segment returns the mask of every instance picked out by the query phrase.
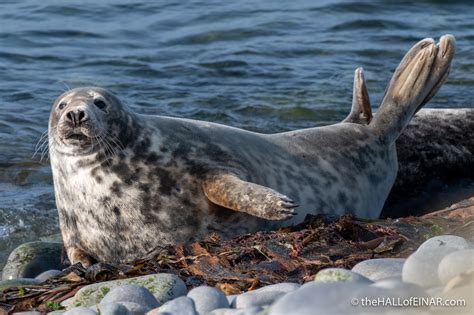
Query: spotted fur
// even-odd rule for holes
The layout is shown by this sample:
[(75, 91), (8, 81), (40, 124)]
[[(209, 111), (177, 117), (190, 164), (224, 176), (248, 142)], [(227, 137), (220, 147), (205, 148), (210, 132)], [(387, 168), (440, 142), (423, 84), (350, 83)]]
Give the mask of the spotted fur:
[[(398, 99), (397, 104), (400, 108), (394, 111), (386, 110), (376, 125), (346, 122), (330, 126), (266, 135), (208, 122), (159, 116), (147, 116), (134, 113), (108, 91), (95, 87), (74, 89), (60, 96), (53, 105), (49, 125), (50, 152), (56, 198), (63, 238), (71, 260), (89, 264), (91, 260), (115, 262), (123, 262), (142, 257), (158, 247), (203, 237), (211, 232), (216, 232), (225, 237), (261, 229), (300, 223), (307, 214), (326, 213), (339, 215), (351, 212), (360, 217), (377, 218), (398, 172), (395, 144), (389, 141), (380, 124), (393, 114), (394, 123), (390, 122), (390, 126), (402, 126), (408, 114), (401, 112), (400, 107), (413, 112), (431, 90), (428, 76), (420, 83), (416, 77), (408, 77), (418, 82), (418, 92)], [(273, 211), (284, 211), (289, 200), (288, 196), (300, 205), (296, 215), (284, 221), (264, 219), (280, 219), (290, 217)], [(415, 61), (406, 63), (407, 71), (420, 71), (418, 62), (426, 56), (422, 53), (411, 56)], [(68, 120), (68, 115), (72, 110), (87, 117), (79, 126)], [(107, 104), (103, 109), (95, 105), (98, 98)], [(395, 129), (391, 127), (386, 131), (393, 133)], [(92, 259), (84, 259), (84, 252)], [(394, 79), (391, 85), (401, 83)]]

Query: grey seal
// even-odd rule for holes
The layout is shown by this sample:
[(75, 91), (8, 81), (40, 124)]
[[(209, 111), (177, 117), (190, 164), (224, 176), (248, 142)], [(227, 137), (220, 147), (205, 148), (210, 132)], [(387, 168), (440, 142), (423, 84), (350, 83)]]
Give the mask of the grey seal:
[(247, 232), (299, 223), (309, 214), (328, 213), (337, 215), (352, 213), (360, 217), (375, 218), (379, 215), (397, 174), (397, 159), (395, 141), (417, 110), (433, 96), (447, 77), (455, 46), (454, 36), (445, 35), (437, 45), (433, 39), (425, 39), (416, 44), (404, 57), (391, 79), (377, 114), (372, 118), (364, 113), (364, 93), (356, 83), (353, 110), (345, 121), (334, 125), (274, 134), (261, 134), (209, 122), (160, 116), (147, 116), (134, 113), (109, 91), (94, 87), (74, 89), (63, 94), (53, 104), (49, 122), (49, 146), (56, 200), (63, 239), (70, 261), (90, 265), (93, 261), (124, 262), (143, 257), (158, 247), (203, 237), (212, 232), (228, 237)]

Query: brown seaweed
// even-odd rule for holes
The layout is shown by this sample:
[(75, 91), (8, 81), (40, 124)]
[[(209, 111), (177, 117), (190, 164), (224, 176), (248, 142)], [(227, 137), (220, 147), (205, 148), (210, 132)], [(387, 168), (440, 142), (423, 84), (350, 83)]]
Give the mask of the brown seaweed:
[(350, 268), (359, 262), (367, 259), (385, 257), (407, 257), (426, 239), (439, 234), (457, 234), (472, 240), (473, 212), (471, 208), (459, 215), (463, 205), (421, 217), (409, 217), (405, 218), (365, 221), (349, 216), (333, 219), (323, 216), (308, 217), (305, 222), (297, 226), (273, 231), (264, 231), (239, 236), (229, 240), (222, 240), (214, 234), (201, 241), (169, 247), (161, 249), (145, 259), (138, 260), (128, 265), (115, 265), (99, 263), (86, 269), (79, 265), (70, 266), (59, 275), (40, 285), (16, 287), (9, 288), (0, 293), (0, 309), (5, 313), (33, 308), (43, 312), (47, 312), (64, 300), (73, 296), (82, 287), (91, 283), (157, 273), (172, 273), (180, 276), (189, 288), (205, 284), (217, 287), (227, 294), (236, 294), (266, 285), (284, 281), (301, 283), (312, 280), (317, 272), (323, 268), (332, 267)]

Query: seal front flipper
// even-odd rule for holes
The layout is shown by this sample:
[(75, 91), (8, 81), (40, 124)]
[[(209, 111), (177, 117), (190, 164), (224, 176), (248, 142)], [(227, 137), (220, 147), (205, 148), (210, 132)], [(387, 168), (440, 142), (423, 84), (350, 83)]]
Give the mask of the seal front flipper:
[(203, 182), (202, 188), (207, 198), (213, 203), (232, 210), (246, 213), (258, 217), (270, 220), (283, 220), (291, 218), (296, 214), (293, 209), (299, 206), (286, 196), (270, 188), (242, 180), (236, 175), (229, 173), (222, 173), (208, 176)]
[(361, 124), (366, 125), (370, 123), (372, 119), (372, 113), (370, 100), (367, 89), (363, 72), (363, 68), (360, 67), (355, 70), (354, 77), (353, 93), (352, 106), (350, 114), (345, 118), (343, 122), (347, 122)]
[(67, 253), (67, 255), (71, 263), (71, 265), (73, 265), (77, 263), (81, 263), (86, 268), (94, 264), (95, 260), (83, 250), (77, 247), (70, 247), (66, 249)]

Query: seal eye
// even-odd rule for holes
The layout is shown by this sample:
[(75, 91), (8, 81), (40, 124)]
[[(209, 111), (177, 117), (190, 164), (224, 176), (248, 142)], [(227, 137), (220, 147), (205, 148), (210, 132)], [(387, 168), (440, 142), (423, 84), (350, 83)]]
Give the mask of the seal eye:
[(61, 111), (63, 109), (68, 105), (64, 102), (61, 102), (63, 103), (60, 103), (58, 107)]
[(96, 105), (99, 109), (103, 109), (107, 106), (105, 102), (99, 99), (95, 99), (97, 100), (94, 100), (94, 105)]

